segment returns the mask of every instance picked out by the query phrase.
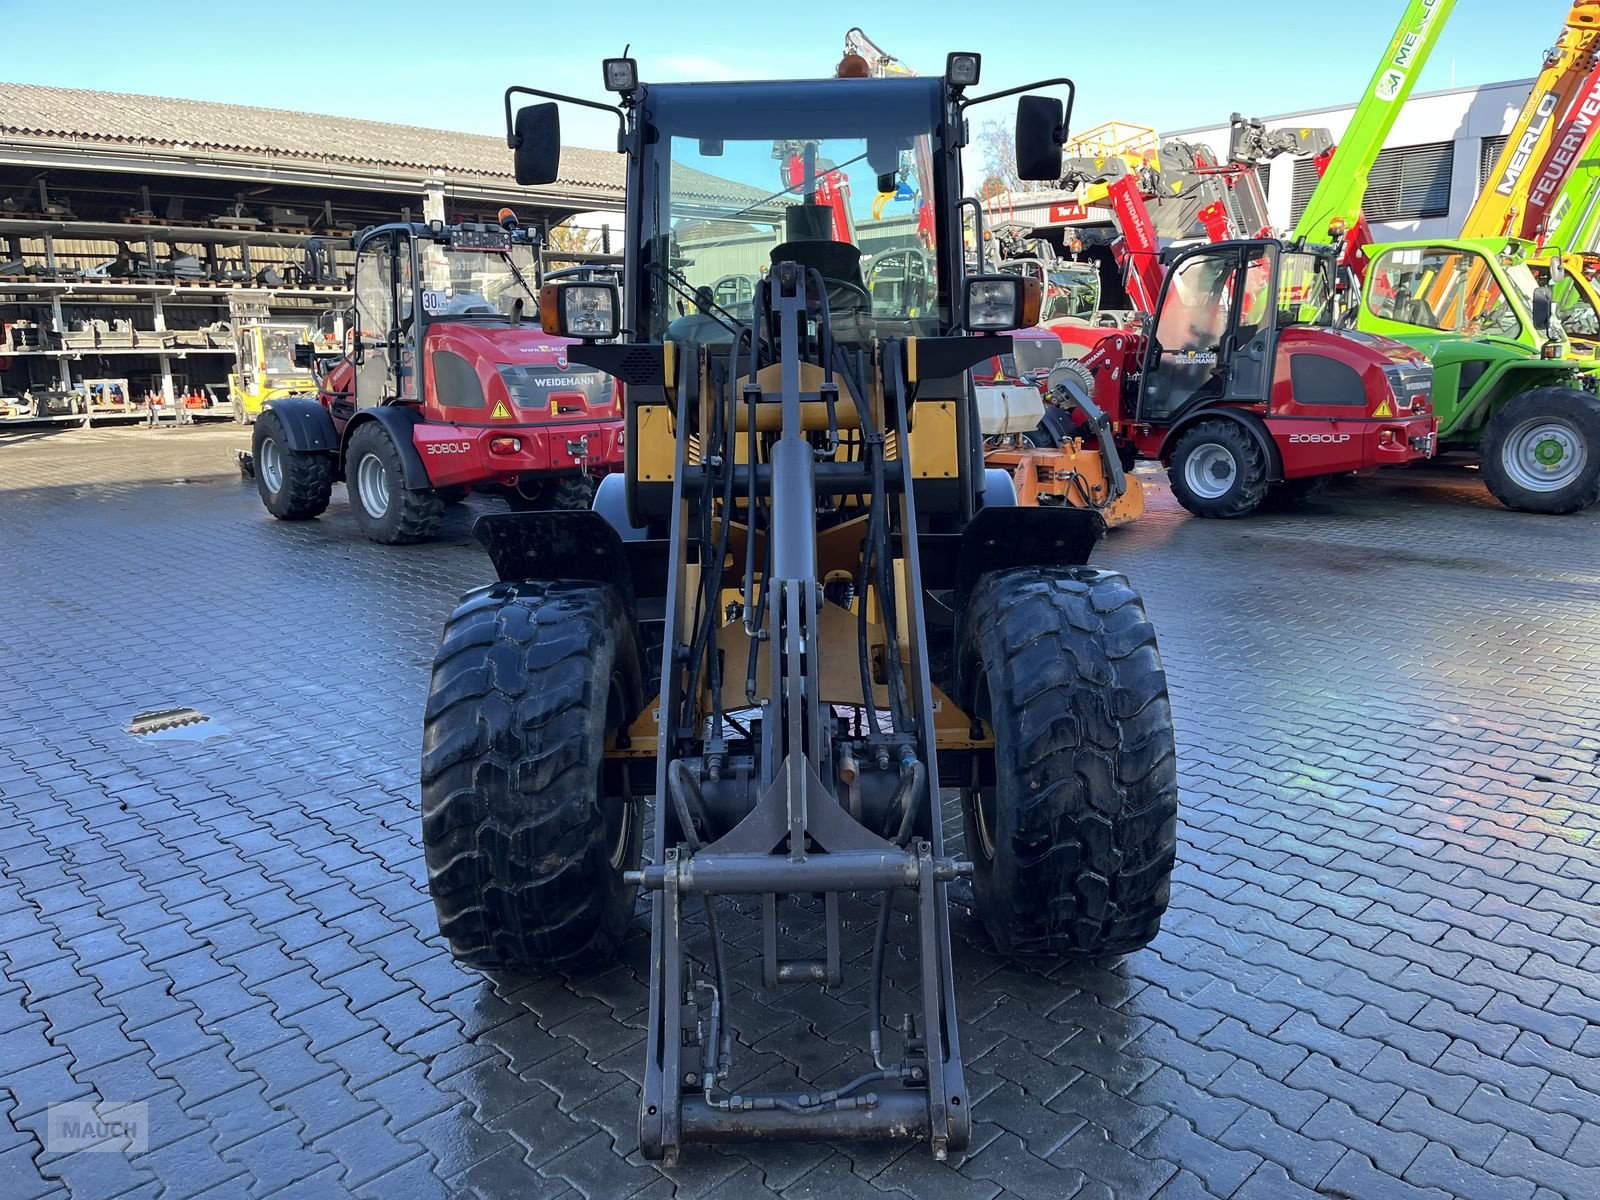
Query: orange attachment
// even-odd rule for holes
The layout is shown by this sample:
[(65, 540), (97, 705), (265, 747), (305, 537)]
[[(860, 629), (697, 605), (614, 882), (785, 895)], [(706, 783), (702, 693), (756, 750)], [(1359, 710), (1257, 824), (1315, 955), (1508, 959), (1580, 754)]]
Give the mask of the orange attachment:
[(1134, 521), (1145, 512), (1145, 499), (1142, 481), (1129, 473), (1126, 492), (1108, 504), (1110, 489), (1103, 457), (1096, 446), (1071, 438), (1058, 449), (1036, 448), (1023, 442), (990, 447), (985, 454), (986, 465), (1007, 470), (1012, 476), (1020, 506), (1066, 506), (1098, 509), (1110, 528)]

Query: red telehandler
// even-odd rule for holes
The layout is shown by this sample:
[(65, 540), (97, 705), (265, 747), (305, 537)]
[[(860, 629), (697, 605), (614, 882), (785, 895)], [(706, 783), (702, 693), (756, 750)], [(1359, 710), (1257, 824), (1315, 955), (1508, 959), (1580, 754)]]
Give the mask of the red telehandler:
[(601, 371), (571, 366), (566, 353), (575, 339), (553, 337), (539, 328), (534, 259), (537, 238), (505, 210), (499, 224), (397, 223), (366, 229), (356, 237), (356, 341), (352, 352), (328, 370), (315, 397), (269, 401), (253, 429), (252, 468), (263, 503), (280, 520), (305, 520), (325, 512), (335, 480), (346, 481), (357, 523), (370, 539), (389, 544), (417, 542), (432, 536), (446, 507), (473, 491), (504, 496), (513, 508), (587, 508), (594, 491), (593, 477), (621, 468), (623, 453), (622, 421), (615, 383)]

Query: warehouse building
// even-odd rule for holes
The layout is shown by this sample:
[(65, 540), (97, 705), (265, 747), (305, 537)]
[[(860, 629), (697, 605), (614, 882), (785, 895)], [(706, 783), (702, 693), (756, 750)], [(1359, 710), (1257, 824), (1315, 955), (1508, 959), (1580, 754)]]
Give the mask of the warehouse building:
[[(1449, 235), (1460, 229), (1530, 91), (1533, 79), (1511, 81), (1414, 94), (1405, 104), (1371, 172), (1363, 209), (1378, 241)], [(1279, 159), (1266, 166), (1269, 213), (1275, 227), (1293, 227), (1303, 212), (1318, 179), (1311, 159)], [(1278, 114), (1264, 118), (1268, 128), (1295, 126), (1328, 128), (1336, 140), (1342, 136), (1356, 108), (1352, 105)], [(1226, 156), (1230, 134), (1226, 113), (1218, 124), (1170, 131), (1164, 135), (1211, 147), (1219, 156)]]
[(570, 148), (563, 156), (564, 177), (546, 188), (521, 188), (512, 179), (510, 154), (501, 138), (233, 105), (0, 83), (0, 419), (124, 419), (147, 414), (147, 399), (158, 398), (166, 412), (217, 412), (241, 351), (234, 338), (242, 321), (269, 319), (303, 323), (312, 336), (349, 302), (350, 236), (362, 227), (394, 220), (493, 220), (501, 206), (512, 206), (526, 224), (551, 226), (578, 212), (621, 210), (622, 167), (614, 153)]

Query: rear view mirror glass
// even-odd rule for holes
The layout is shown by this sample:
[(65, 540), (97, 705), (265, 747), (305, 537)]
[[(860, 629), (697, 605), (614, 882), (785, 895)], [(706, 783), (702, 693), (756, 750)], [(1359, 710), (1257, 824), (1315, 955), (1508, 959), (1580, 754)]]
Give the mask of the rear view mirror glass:
[(558, 105), (552, 102), (526, 106), (517, 112), (515, 121), (514, 172), (517, 183), (523, 185), (539, 185), (554, 182), (558, 175), (560, 152), (560, 122)]
[(1535, 288), (1532, 299), (1532, 314), (1535, 327), (1542, 333), (1550, 329), (1553, 312), (1552, 290), (1547, 284)]
[(1059, 181), (1062, 173), (1062, 146), (1065, 138), (1063, 105), (1060, 100), (1039, 96), (1024, 96), (1018, 102), (1015, 133), (1015, 148), (1018, 178), (1029, 181)]

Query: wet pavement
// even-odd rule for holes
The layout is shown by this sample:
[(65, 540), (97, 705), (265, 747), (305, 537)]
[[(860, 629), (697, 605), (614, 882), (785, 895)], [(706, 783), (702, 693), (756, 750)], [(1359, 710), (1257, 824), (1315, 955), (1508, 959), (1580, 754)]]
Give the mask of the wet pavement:
[[(1128, 572), (1152, 609), (1172, 686), (1184, 807), (1172, 912), (1152, 948), (1107, 966), (1006, 965), (987, 953), (975, 918), (955, 911), (959, 1004), (976, 1129), (971, 1153), (941, 1166), (920, 1145), (697, 1148), (665, 1175), (638, 1153), (635, 1104), (644, 1047), (646, 934), (642, 918), (611, 969), (569, 978), (485, 977), (452, 964), (437, 935), (417, 841), (420, 717), (437, 631), (460, 591), (490, 578), (487, 561), (466, 539), (476, 502), (451, 512), (438, 543), (393, 549), (361, 540), (338, 488), (330, 515), (302, 526), (271, 522), (226, 455), (241, 433), (207, 427), (0, 436), (0, 1197), (80, 1196), (882, 1197), (1404, 1197), (1581, 1200), (1600, 1195), (1600, 786), (1600, 511), (1565, 519), (1510, 514), (1487, 497), (1472, 470), (1444, 467), (1340, 484), (1305, 512), (1231, 524), (1191, 520), (1159, 489), (1144, 520), (1111, 536), (1096, 561)], [(841, 1080), (863, 1038), (865, 930), (854, 920), (845, 953), (855, 967), (839, 997), (741, 995), (739, 1068)], [(64, 1154), (50, 1108), (73, 1102), (145, 1104), (132, 1150)], [(137, 714), (187, 708), (207, 719), (136, 735), (126, 731)]]

